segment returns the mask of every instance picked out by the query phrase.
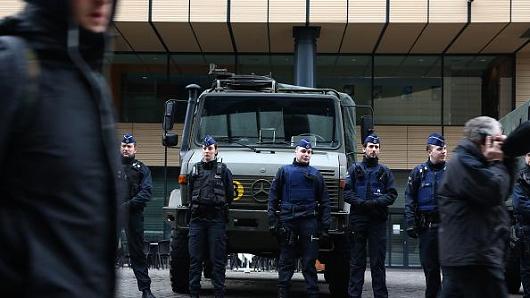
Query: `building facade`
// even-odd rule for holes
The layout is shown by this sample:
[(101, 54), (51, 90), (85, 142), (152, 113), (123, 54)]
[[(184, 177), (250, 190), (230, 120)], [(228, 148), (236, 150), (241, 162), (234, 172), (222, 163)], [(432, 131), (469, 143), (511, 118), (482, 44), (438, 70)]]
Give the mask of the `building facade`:
[[(351, 94), (357, 103), (372, 106), (375, 114), (376, 131), (382, 138), (382, 160), (394, 171), (400, 191), (391, 215), (389, 265), (396, 266), (419, 265), (417, 244), (404, 236), (403, 225), (404, 188), (409, 170), (426, 159), (425, 138), (430, 132), (439, 131), (445, 135), (451, 150), (461, 136), (463, 124), (472, 117), (484, 115), (500, 118), (530, 98), (530, 1), (522, 0), (120, 0), (115, 25), (114, 55), (108, 59), (108, 79), (111, 84), (118, 114), (120, 131), (131, 131), (137, 138), (141, 147), (138, 157), (154, 169), (155, 197), (147, 212), (151, 217), (146, 228), (155, 237), (163, 237), (167, 230), (160, 218), (163, 201), (163, 177), (164, 149), (160, 144), (160, 126), (163, 104), (169, 98), (186, 99), (185, 86), (193, 82), (209, 88), (211, 78), (207, 75), (210, 63), (235, 73), (270, 75), (281, 83), (300, 83), (300, 69), (313, 74), (309, 79), (315, 87), (329, 87)], [(309, 39), (315, 51), (301, 60), (295, 40), (295, 28), (309, 28), (317, 32)], [(16, 0), (3, 0), (0, 4), (0, 16), (13, 14), (22, 8), (23, 2)], [(169, 160), (171, 177), (176, 177), (178, 149), (170, 150)], [(180, 111), (177, 130), (181, 129), (185, 108), (182, 104)], [(171, 179), (170, 185), (177, 184)]]

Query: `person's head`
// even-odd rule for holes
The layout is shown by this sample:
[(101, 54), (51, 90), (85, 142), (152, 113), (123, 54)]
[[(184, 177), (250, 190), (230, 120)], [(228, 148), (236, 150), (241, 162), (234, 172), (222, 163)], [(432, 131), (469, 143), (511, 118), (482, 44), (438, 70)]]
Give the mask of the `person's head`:
[(72, 0), (72, 15), (77, 24), (86, 30), (96, 33), (101, 33), (107, 30), (112, 16), (113, 0)]
[(363, 152), (365, 157), (368, 158), (378, 158), (380, 153), (380, 139), (376, 134), (372, 133), (373, 134), (368, 135), (363, 142)]
[(444, 137), (438, 133), (432, 133), (428, 136), (427, 141), (426, 150), (428, 154), (431, 163), (436, 164), (443, 162), (446, 160), (447, 153), (447, 149)]
[(133, 135), (129, 133), (125, 133), (122, 138), (121, 143), (120, 152), (123, 158), (134, 158), (137, 151), (136, 145), (136, 141)]
[(478, 146), (483, 145), (487, 136), (495, 137), (502, 135), (502, 125), (498, 121), (493, 118), (486, 116), (479, 116), (467, 121), (465, 125), (463, 133), (465, 137), (474, 143)]
[(310, 161), (313, 152), (312, 149), (312, 145), (310, 141), (306, 139), (300, 139), (296, 146), (295, 151), (295, 158), (296, 162), (308, 164)]
[(530, 152), (526, 154), (525, 157), (525, 163), (530, 166)]
[(206, 135), (203, 140), (202, 145), (203, 162), (209, 162), (215, 159), (218, 153), (218, 146), (216, 141), (212, 136), (208, 135)]

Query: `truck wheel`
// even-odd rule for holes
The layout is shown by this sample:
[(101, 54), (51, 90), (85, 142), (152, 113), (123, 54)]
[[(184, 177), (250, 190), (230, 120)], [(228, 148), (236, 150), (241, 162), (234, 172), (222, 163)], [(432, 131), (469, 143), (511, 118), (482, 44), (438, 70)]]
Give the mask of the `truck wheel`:
[(341, 236), (336, 238), (335, 239), (335, 249), (328, 257), (325, 269), (324, 276), (329, 285), (329, 290), (332, 297), (348, 297), (349, 269), (350, 271), (349, 261), (349, 251), (345, 236)]
[(519, 249), (520, 249), (518, 244), (515, 244), (509, 249), (508, 254), (509, 254), (506, 262), (505, 275), (505, 279), (508, 291), (511, 294), (518, 294), (520, 289), (521, 284), (520, 271), (520, 253)]
[(190, 258), (188, 250), (188, 235), (187, 230), (181, 230), (173, 229), (172, 232), (170, 256), (170, 278), (172, 290), (176, 293), (189, 293), (189, 276)]

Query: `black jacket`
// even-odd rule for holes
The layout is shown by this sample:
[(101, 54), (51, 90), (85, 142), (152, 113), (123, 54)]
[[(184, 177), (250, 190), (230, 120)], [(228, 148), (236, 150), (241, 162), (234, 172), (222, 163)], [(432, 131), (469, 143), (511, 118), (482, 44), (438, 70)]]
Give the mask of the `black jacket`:
[[(32, 0), (20, 15), (0, 21), (0, 35), (20, 36), (37, 56), (40, 70), (34, 104), (24, 104), (18, 94), (28, 87), (17, 56), (26, 54), (9, 51), (4, 44), (0, 44), (0, 168), (0, 290), (3, 296), (36, 297), (112, 297), (114, 288), (114, 267), (116, 247), (116, 213), (117, 207), (119, 156), (110, 94), (100, 70), (106, 35), (85, 32), (69, 21), (69, 0)], [(68, 32), (80, 32), (79, 39), (72, 38), (67, 41)]]
[(455, 149), (453, 157), (447, 163), (446, 173), (439, 186), (439, 208), (441, 219), (439, 230), (439, 245), (440, 261), (442, 266), (459, 266), (480, 265), (503, 268), (504, 264), (504, 254), (509, 236), (510, 221), (505, 205), (511, 186), (511, 176), (512, 160), (491, 163), (486, 160), (478, 147), (468, 139), (463, 139)]

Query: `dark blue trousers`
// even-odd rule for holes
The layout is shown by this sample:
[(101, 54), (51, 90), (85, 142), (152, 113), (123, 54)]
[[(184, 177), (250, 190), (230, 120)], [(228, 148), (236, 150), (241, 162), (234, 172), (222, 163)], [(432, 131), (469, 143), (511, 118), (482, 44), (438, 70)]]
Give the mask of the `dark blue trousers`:
[(207, 258), (206, 254), (207, 252), (212, 263), (212, 283), (215, 293), (215, 297), (223, 297), (224, 293), (226, 258), (226, 230), (225, 221), (217, 219), (213, 220), (197, 218), (193, 218), (190, 222), (189, 229), (189, 250), (190, 258), (189, 287), (191, 295), (199, 295), (201, 287), (200, 281), (204, 262)]
[(521, 281), (523, 286), (524, 294), (523, 298), (530, 298), (530, 226), (525, 226), (519, 229), (521, 229), (520, 235), (519, 233), (521, 244), (520, 269)]
[(315, 267), (315, 262), (318, 257), (318, 240), (311, 237), (317, 237), (318, 227), (316, 218), (303, 218), (291, 220), (286, 222), (282, 222), (282, 225), (285, 230), (280, 237), (280, 251), (278, 271), (279, 275), (279, 290), (286, 298), (290, 287), (290, 281), (294, 272), (298, 254), (302, 257), (302, 272), (306, 285), (307, 293), (307, 297), (318, 297), (318, 282), (317, 271)]
[(131, 261), (131, 266), (137, 280), (138, 289), (142, 291), (150, 288), (151, 281), (148, 275), (147, 260), (146, 254), (144, 252), (144, 219), (142, 211), (135, 210), (131, 210), (128, 215), (128, 221), (125, 229), (127, 238), (127, 243)]
[(441, 273), (438, 250), (438, 232), (437, 228), (427, 228), (419, 233), (419, 246), (420, 260), (426, 279), (426, 287), (425, 298), (434, 298), (439, 297), (441, 286)]
[(370, 267), (372, 279), (372, 285), (374, 296), (376, 298), (388, 297), (388, 293), (386, 284), (385, 260), (387, 236), (387, 221), (377, 223), (370, 223), (364, 231), (356, 232), (352, 232), (351, 243), (350, 278), (349, 282), (348, 293), (350, 297), (361, 297), (364, 280), (364, 274), (366, 269), (367, 249), (367, 244), (370, 261)]

